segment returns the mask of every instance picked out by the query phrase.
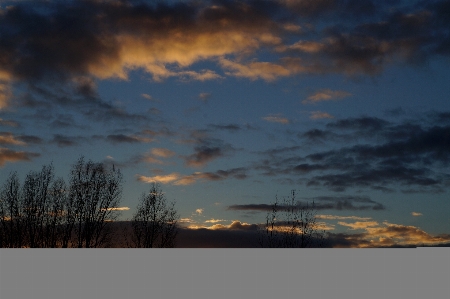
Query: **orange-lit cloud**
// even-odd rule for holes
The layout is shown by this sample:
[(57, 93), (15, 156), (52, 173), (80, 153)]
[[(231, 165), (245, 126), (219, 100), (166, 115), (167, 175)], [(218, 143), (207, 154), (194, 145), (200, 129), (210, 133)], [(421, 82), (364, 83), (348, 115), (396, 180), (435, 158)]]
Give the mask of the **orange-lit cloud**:
[(189, 218), (182, 218), (178, 221), (181, 223), (189, 223), (193, 222), (193, 219)]
[(164, 164), (164, 162), (153, 157), (149, 156), (144, 156), (143, 158), (142, 156), (142, 161), (147, 162), (145, 163), (156, 164)]
[[(139, 69), (149, 74), (156, 82), (171, 77), (177, 77), (183, 80), (212, 80), (224, 77), (219, 72), (232, 76), (270, 81), (300, 73), (312, 73), (377, 74), (387, 65), (400, 60), (410, 63), (436, 55), (448, 55), (448, 45), (442, 41), (448, 36), (445, 19), (446, 15), (439, 12), (439, 5), (431, 5), (425, 9), (412, 5), (392, 16), (392, 7), (383, 3), (378, 3), (370, 8), (364, 9), (347, 1), (338, 6), (334, 0), (280, 0), (267, 2), (265, 8), (261, 10), (258, 2), (250, 1), (212, 2), (192, 1), (153, 6), (142, 3), (140, 9), (131, 1), (77, 1), (67, 6), (60, 5), (58, 9), (46, 9), (48, 3), (27, 7), (19, 1), (2, 11), (0, 20), (5, 30), (1, 46), (2, 60), (0, 67), (0, 109), (7, 107), (11, 96), (11, 87), (16, 81), (51, 80), (74, 81), (88, 91), (95, 89), (94, 79), (120, 78), (126, 80), (130, 72)], [(331, 20), (345, 21), (348, 26), (327, 30), (314, 30), (314, 26), (329, 16)], [(215, 70), (209, 69), (193, 70), (191, 66), (200, 61), (214, 61), (223, 69)], [(315, 32), (312, 37), (305, 35), (290, 44), (285, 44), (289, 37), (310, 29)], [(259, 54), (268, 49), (276, 56), (272, 61), (257, 61)], [(345, 96), (335, 93), (311, 95), (313, 101)], [(350, 20), (347, 14), (370, 15), (372, 20), (362, 23), (358, 18)], [(70, 26), (65, 26), (65, 16), (74, 12)], [(33, 28), (37, 23), (40, 28), (53, 28), (36, 32)], [(305, 18), (297, 18), (295, 14), (308, 19), (310, 23), (298, 22)], [(387, 28), (403, 28), (394, 34)], [(279, 15), (290, 16), (280, 22)]]
[(204, 209), (202, 208), (198, 208), (200, 209), (196, 209), (195, 212), (200, 215), (203, 213)]
[(130, 210), (130, 208), (128, 207), (115, 207), (111, 208), (103, 209), (101, 210), (116, 211), (123, 211)]
[(320, 111), (312, 111), (314, 112), (310, 112), (310, 119), (329, 119), (334, 118), (333, 116), (328, 113)]
[(9, 102), (9, 98), (10, 98), (12, 93), (10, 84), (12, 80), (12, 75), (8, 70), (4, 70), (0, 65), (0, 111), (8, 106)]
[(278, 114), (276, 115), (271, 115), (261, 118), (264, 120), (270, 122), (274, 122), (284, 124), (288, 124), (290, 122), (289, 119), (286, 118)]
[(219, 219), (209, 219), (211, 220), (206, 220), (205, 223), (214, 223), (226, 221), (227, 220)]
[(319, 214), (321, 215), (316, 215), (316, 218), (319, 219), (336, 220), (345, 220), (349, 219), (354, 220), (370, 220), (371, 218), (372, 217), (367, 217), (349, 216), (345, 216), (329, 215), (325, 215)]
[(16, 151), (6, 148), (0, 148), (0, 167), (1, 167), (7, 162), (29, 161), (33, 158), (38, 157), (41, 155), (37, 153), (36, 153), (21, 151)]
[(335, 91), (328, 89), (324, 89), (316, 92), (306, 98), (306, 99), (301, 102), (304, 104), (310, 104), (325, 101), (336, 100), (351, 96), (352, 94), (345, 91), (335, 90)]
[(151, 154), (156, 156), (166, 158), (171, 157), (175, 155), (175, 152), (172, 151), (168, 149), (164, 148), (154, 148), (151, 150)]
[(252, 62), (245, 64), (240, 63), (225, 59), (221, 59), (220, 63), (223, 68), (227, 70), (226, 74), (233, 76), (247, 78), (253, 80), (262, 79), (266, 81), (273, 81), (280, 77), (285, 77), (289, 76), (298, 72), (298, 68), (294, 68), (270, 62)]
[(16, 138), (12, 133), (8, 132), (0, 132), (0, 145), (18, 145), (22, 146), (26, 145), (26, 143), (17, 139)]
[(147, 183), (159, 183), (166, 184), (170, 183), (179, 179), (180, 175), (177, 173), (170, 173), (172, 174), (164, 175), (159, 175), (151, 177), (140, 175), (136, 175), (138, 181), (144, 182)]
[(251, 224), (239, 221), (240, 220), (233, 220), (231, 224), (227, 225), (217, 224), (211, 225), (213, 226), (208, 226), (194, 225), (188, 226), (188, 228), (193, 229), (198, 229), (202, 228), (212, 230), (257, 230), (258, 226), (255, 224)]
[(429, 234), (417, 227), (413, 226), (409, 226), (387, 223), (389, 222), (383, 222), (384, 226), (371, 228), (366, 228), (367, 234), (364, 238), (369, 240), (371, 245), (380, 246), (389, 246), (397, 244), (400, 245), (431, 245), (450, 242), (450, 235), (434, 236)]
[(379, 226), (379, 223), (375, 221), (359, 221), (352, 223), (348, 223), (339, 221), (338, 224), (344, 226), (350, 227), (352, 230), (361, 229), (365, 229), (369, 227)]
[(417, 227), (413, 226), (402, 225), (389, 223), (385, 221), (381, 224), (374, 221), (367, 222), (361, 222), (349, 223), (339, 222), (340, 225), (348, 226), (352, 229), (360, 229), (364, 230), (364, 233), (341, 235), (349, 243), (345, 246), (360, 247), (379, 247), (402, 246), (410, 246), (433, 245), (441, 244), (450, 242), (450, 235), (438, 235), (434, 236)]
[(411, 215), (414, 216), (421, 216), (424, 214), (417, 212), (412, 212)]
[(151, 95), (143, 93), (144, 94), (141, 94), (142, 97), (146, 99), (151, 101), (155, 101), (155, 100)]

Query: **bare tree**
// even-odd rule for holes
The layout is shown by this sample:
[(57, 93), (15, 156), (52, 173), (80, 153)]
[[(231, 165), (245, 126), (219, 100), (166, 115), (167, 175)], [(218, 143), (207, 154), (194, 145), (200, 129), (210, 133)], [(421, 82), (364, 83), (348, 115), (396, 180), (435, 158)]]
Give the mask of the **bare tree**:
[(91, 161), (85, 162), (82, 156), (72, 167), (70, 175), (70, 182), (69, 193), (66, 206), (66, 224), (63, 245), (63, 247), (67, 247), (73, 231), (74, 230), (76, 240), (74, 246), (79, 248), (84, 247), (88, 248), (95, 247), (100, 247), (106, 244), (111, 236), (111, 232), (108, 228), (108, 222), (114, 221), (118, 216), (120, 212), (118, 209), (120, 203), (122, 188), (122, 176), (120, 172), (113, 167), (112, 169), (106, 169), (105, 165), (101, 163), (95, 163)]
[(45, 219), (43, 245), (43, 247), (51, 248), (62, 247), (65, 224), (64, 219), (65, 221), (66, 209), (67, 193), (66, 184), (62, 178), (57, 178), (53, 183), (51, 187), (49, 192), (50, 204), (46, 212), (47, 217)]
[(311, 205), (303, 205), (295, 199), (295, 191), (292, 189), (290, 198), (286, 198), (280, 203), (277, 196), (275, 201), (272, 205), (272, 211), (268, 212), (266, 216), (266, 222), (263, 230), (261, 230), (260, 243), (260, 247), (279, 248), (303, 248), (317, 246), (322, 246), (325, 232), (319, 229), (316, 217), (317, 212), (314, 208), (314, 201)]
[(46, 243), (44, 231), (46, 230), (46, 225), (48, 221), (50, 208), (51, 206), (50, 187), (54, 177), (52, 164), (48, 166), (43, 166), (41, 172), (30, 172), (26, 177), (22, 190), (22, 209), (24, 226), (26, 234), (27, 246), (32, 248), (45, 247)]
[(9, 176), (7, 180), (0, 191), (0, 241), (1, 247), (12, 248), (22, 247), (24, 245), (23, 230), (23, 221), (21, 213), (20, 192), (19, 193), (20, 184), (17, 173), (13, 171)]
[(159, 185), (153, 184), (148, 194), (143, 194), (137, 207), (137, 211), (133, 216), (131, 223), (132, 229), (131, 240), (133, 244), (133, 247), (146, 248), (158, 247), (161, 248), (175, 247), (175, 239), (178, 231), (177, 227), (177, 223), (179, 216), (175, 209), (175, 202), (168, 203), (166, 198), (160, 189)]

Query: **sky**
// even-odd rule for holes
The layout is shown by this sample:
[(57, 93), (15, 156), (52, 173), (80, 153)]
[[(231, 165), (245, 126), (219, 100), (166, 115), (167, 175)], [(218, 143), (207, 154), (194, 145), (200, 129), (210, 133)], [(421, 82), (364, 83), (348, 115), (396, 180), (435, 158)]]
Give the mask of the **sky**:
[(122, 220), (130, 219), (142, 193), (148, 192), (151, 183), (158, 182), (169, 201), (175, 200), (182, 227), (212, 234), (242, 234), (263, 223), (270, 204), (296, 190), (296, 197), (302, 204), (314, 202), (320, 227), (326, 230), (335, 246), (354, 247), (428, 245), (450, 244), (450, 83), (450, 1), (351, 0), (183, 1), (108, 1), (104, 0), (64, 1), (20, 1), (0, 1), (0, 180), (2, 184), (13, 170), (23, 179), (29, 171), (53, 163), (57, 175), (67, 179), (71, 165), (81, 156), (119, 168), (123, 174)]

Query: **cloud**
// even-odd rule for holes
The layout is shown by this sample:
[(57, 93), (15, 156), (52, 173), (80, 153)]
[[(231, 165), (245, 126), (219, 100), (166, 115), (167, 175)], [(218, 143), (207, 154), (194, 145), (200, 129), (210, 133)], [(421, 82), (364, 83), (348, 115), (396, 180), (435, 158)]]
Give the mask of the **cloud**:
[(20, 126), (18, 122), (11, 120), (7, 120), (0, 118), (0, 125), (3, 126), (18, 127)]
[[(128, 207), (116, 207), (112, 208), (109, 208), (105, 210), (112, 211), (123, 211), (130, 210), (130, 208)], [(104, 210), (106, 209), (101, 209)]]
[[(361, 116), (363, 117), (353, 118), (341, 119), (334, 122), (331, 122), (326, 125), (327, 128), (343, 130), (355, 130), (359, 134), (366, 133), (363, 135), (369, 134), (371, 135), (376, 132), (386, 129), (393, 124), (385, 120), (375, 117)], [(398, 129), (398, 127), (392, 129)]]
[(146, 99), (151, 101), (155, 101), (155, 100), (151, 95), (143, 93), (144, 94), (141, 94), (142, 97)]
[[(347, 118), (330, 122), (323, 127), (297, 133), (298, 138), (309, 140), (308, 148), (302, 147), (287, 147), (268, 150), (263, 153), (266, 157), (253, 164), (253, 169), (261, 171), (263, 175), (272, 176), (291, 175), (290, 179), (294, 180), (293, 175), (298, 177), (296, 182), (312, 188), (322, 186), (337, 192), (342, 192), (349, 188), (368, 188), (385, 192), (393, 192), (397, 190), (405, 193), (418, 192), (444, 192), (446, 177), (444, 167), (450, 163), (450, 154), (447, 149), (450, 145), (450, 124), (445, 116), (425, 113), (425, 117), (418, 116), (416, 121), (410, 120), (396, 123), (378, 118), (370, 117)], [(320, 148), (316, 145), (320, 142)]]
[(183, 218), (179, 219), (179, 222), (182, 223), (189, 223), (193, 222), (193, 219), (189, 218)]
[[(232, 168), (234, 169), (222, 170), (218, 170), (214, 172), (195, 172), (189, 175), (181, 175), (178, 173), (173, 173), (166, 175), (159, 175), (151, 177), (144, 176), (140, 175), (136, 175), (138, 181), (147, 182), (147, 183), (158, 182), (163, 184), (184, 185), (190, 185), (195, 183), (200, 180), (213, 181), (218, 181), (223, 180), (229, 178), (233, 178), (242, 180), (247, 178), (246, 168)], [(154, 163), (163, 164), (152, 160), (148, 163)], [(141, 157), (138, 161), (145, 161)], [(151, 160), (155, 158), (150, 157)]]
[(136, 175), (137, 180), (142, 182), (149, 183), (159, 183), (166, 184), (170, 183), (179, 179), (180, 175), (177, 173), (170, 173), (172, 174), (164, 175), (159, 175), (151, 177), (140, 175)]
[(435, 245), (443, 243), (448, 243), (450, 239), (449, 235), (434, 236), (429, 234), (417, 227), (413, 226), (408, 226), (383, 222), (383, 224), (378, 227), (370, 227), (366, 228), (367, 233), (363, 237), (363, 239), (368, 240), (371, 248), (372, 247), (404, 245), (402, 246), (410, 245), (414, 245), (418, 246), (423, 245)]
[(4, 166), (5, 163), (9, 162), (30, 161), (34, 158), (38, 157), (41, 155), (38, 153), (29, 152), (21, 151), (16, 151), (6, 148), (0, 148), (0, 167)]
[(204, 102), (208, 102), (212, 95), (211, 93), (200, 93), (199, 95), (199, 99)]
[(143, 143), (148, 143), (153, 141), (153, 139), (149, 138), (142, 137), (136, 136), (130, 136), (122, 134), (114, 134), (106, 136), (106, 140), (111, 142), (114, 143), (140, 143), (145, 142)]
[(271, 115), (261, 118), (264, 120), (270, 122), (274, 122), (283, 124), (287, 124), (290, 123), (289, 119), (286, 118), (281, 116), (282, 115), (276, 114), (278, 115)]
[(141, 157), (140, 156), (139, 161), (141, 161), (152, 164), (164, 164), (164, 162), (153, 157), (148, 155), (145, 155)]
[(27, 144), (40, 144), (44, 141), (41, 138), (33, 135), (19, 135), (16, 137)]
[(182, 177), (173, 184), (178, 185), (190, 185), (195, 183), (199, 180), (214, 181), (218, 181), (223, 180), (229, 178), (233, 178), (242, 180), (247, 178), (246, 170), (248, 169), (244, 168), (234, 168), (227, 170), (218, 170), (214, 172), (196, 172), (190, 175), (187, 175)]
[(338, 224), (344, 226), (350, 227), (353, 230), (360, 229), (364, 229), (370, 227), (378, 226), (379, 224), (378, 222), (374, 221), (359, 221), (352, 223), (348, 223), (340, 221), (339, 220)]
[(317, 91), (309, 96), (304, 100), (301, 102), (304, 104), (310, 104), (325, 101), (336, 100), (351, 96), (352, 94), (345, 91), (335, 90), (335, 91), (328, 89), (323, 89), (318, 91)]
[(206, 220), (205, 223), (212, 223), (223, 222), (227, 220), (220, 219), (216, 219), (212, 218), (214, 219)]
[(266, 81), (273, 81), (280, 77), (285, 77), (290, 76), (300, 71), (301, 67), (298, 65), (293, 64), (284, 66), (284, 65), (268, 62), (251, 62), (244, 64), (225, 59), (221, 59), (220, 62), (221, 66), (229, 71), (226, 72), (227, 75), (246, 78), (253, 80), (262, 79)]
[(22, 146), (26, 145), (26, 143), (20, 140), (16, 139), (16, 138), (12, 133), (8, 132), (0, 132), (0, 145), (17, 145)]
[(54, 133), (53, 138), (50, 142), (56, 144), (60, 147), (76, 146), (80, 144), (80, 142), (87, 141), (87, 138), (80, 136), (70, 136), (59, 134), (55, 134)]
[(417, 217), (417, 216), (421, 216), (424, 214), (417, 212), (412, 212), (411, 215)]
[(164, 148), (154, 148), (151, 150), (151, 154), (160, 157), (167, 158), (171, 157), (175, 155), (175, 152), (172, 151), (168, 149)]
[[(384, 205), (373, 200), (366, 196), (319, 196), (321, 197), (308, 198), (306, 202), (304, 201), (298, 201), (296, 204), (297, 207), (308, 207), (315, 211), (322, 210), (372, 210), (376, 211), (385, 209)], [(272, 204), (246, 204), (244, 205), (231, 205), (226, 208), (229, 210), (240, 210), (247, 211), (251, 210), (256, 211), (271, 211), (273, 207)], [(280, 209), (284, 209), (283, 205), (279, 205)], [(311, 204), (314, 202), (314, 205)]]
[(188, 156), (184, 156), (185, 164), (190, 167), (202, 167), (211, 161), (224, 156), (229, 153), (236, 151), (231, 145), (224, 143), (221, 139), (207, 138), (203, 138), (201, 137), (193, 141), (199, 145), (194, 147), (194, 153)]
[[(96, 97), (95, 81), (111, 78), (127, 79), (130, 71), (140, 69), (151, 75), (154, 81), (161, 81), (170, 77), (177, 77), (183, 80), (209, 80), (223, 77), (210, 69), (195, 70), (189, 68), (199, 61), (210, 61), (219, 65), (226, 75), (271, 81), (301, 73), (342, 73), (352, 75), (380, 73), (386, 66), (398, 63), (419, 64), (433, 57), (450, 55), (447, 27), (446, 1), (436, 1), (421, 5), (413, 2), (402, 5), (388, 1), (367, 1), (363, 3), (344, 0), (296, 1), (288, 0), (258, 2), (242, 1), (160, 3), (156, 5), (131, 1), (74, 1), (69, 5), (45, 1), (32, 6), (17, 1), (1, 12), (0, 25), (4, 28), (0, 50), (2, 57), (0, 71), (0, 108), (10, 104), (11, 83), (19, 81), (31, 84), (57, 81), (76, 85), (77, 93), (86, 97)], [(272, 61), (258, 61), (258, 55), (268, 49), (274, 53)], [(314, 34), (297, 35), (292, 43), (285, 44), (287, 40), (292, 40), (292, 32), (314, 31)], [(316, 99), (325, 99), (317, 94)]]
[(208, 226), (203, 226), (193, 225), (188, 227), (188, 228), (193, 229), (198, 229), (219, 230), (243, 230), (254, 231), (258, 230), (258, 225), (254, 224), (245, 223), (238, 220), (234, 220), (230, 225), (215, 224), (211, 226), (207, 227)]
[(198, 210), (197, 208), (195, 212), (200, 215), (203, 213), (204, 209), (203, 208), (199, 208)]
[(329, 119), (334, 117), (328, 113), (319, 111), (312, 111), (314, 112), (310, 112), (310, 119)]
[(221, 124), (223, 125), (217, 124), (210, 124), (207, 126), (215, 130), (223, 130), (231, 132), (236, 132), (242, 129), (240, 125), (234, 124), (226, 124), (228, 125)]
[(345, 220), (349, 219), (354, 220), (369, 220), (372, 218), (370, 217), (349, 216), (328, 215), (324, 215), (320, 214), (315, 216), (318, 219), (335, 220)]

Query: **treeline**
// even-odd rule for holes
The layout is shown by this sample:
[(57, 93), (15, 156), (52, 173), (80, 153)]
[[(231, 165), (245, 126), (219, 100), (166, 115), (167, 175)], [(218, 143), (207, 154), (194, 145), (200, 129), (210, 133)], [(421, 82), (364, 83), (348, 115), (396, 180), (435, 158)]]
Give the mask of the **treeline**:
[(55, 178), (53, 165), (43, 166), (40, 172), (31, 171), (27, 174), (22, 185), (16, 172), (11, 173), (0, 190), (0, 248), (88, 248), (109, 247), (113, 237), (124, 238), (128, 247), (174, 247), (177, 233), (177, 221), (180, 217), (175, 209), (175, 202), (168, 203), (158, 185), (153, 184), (148, 193), (142, 195), (131, 221), (131, 233), (125, 233), (121, 236), (117, 236), (118, 232), (112, 230), (111, 223), (119, 218), (123, 178), (121, 172), (113, 167), (109, 168), (104, 164), (87, 161), (82, 157), (71, 166), (68, 183), (62, 178)]

